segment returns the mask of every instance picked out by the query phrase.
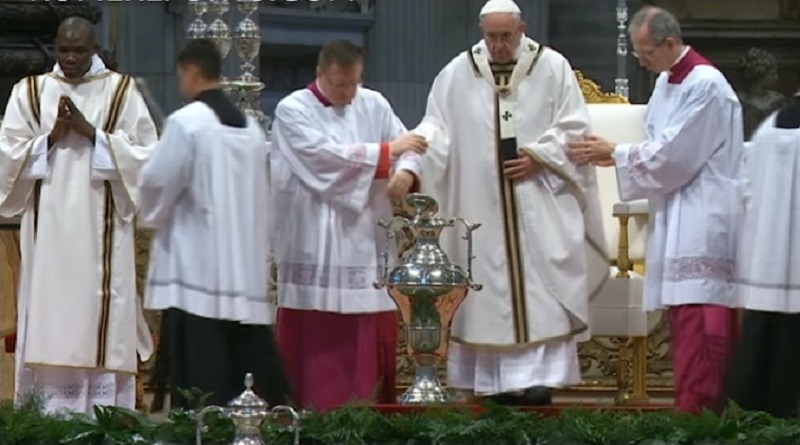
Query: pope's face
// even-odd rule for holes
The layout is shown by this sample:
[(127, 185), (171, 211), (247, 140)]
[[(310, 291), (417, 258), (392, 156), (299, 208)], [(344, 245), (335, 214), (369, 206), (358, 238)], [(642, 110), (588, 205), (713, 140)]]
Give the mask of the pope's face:
[(324, 93), (334, 106), (344, 106), (350, 104), (356, 95), (358, 87), (362, 83), (363, 66), (363, 62), (359, 62), (351, 66), (347, 67), (336, 64), (325, 66), (317, 67), (317, 79)]
[(660, 73), (669, 70), (675, 59), (675, 49), (679, 45), (674, 38), (668, 38), (661, 42), (654, 42), (651, 37), (646, 25), (633, 30), (631, 34), (631, 40), (635, 57), (637, 57), (641, 66), (655, 73)]
[(493, 62), (503, 64), (515, 62), (514, 57), (519, 45), (521, 37), (525, 30), (525, 23), (516, 16), (512, 14), (498, 14), (489, 14), (481, 18), (480, 25), (484, 40), (489, 50)]

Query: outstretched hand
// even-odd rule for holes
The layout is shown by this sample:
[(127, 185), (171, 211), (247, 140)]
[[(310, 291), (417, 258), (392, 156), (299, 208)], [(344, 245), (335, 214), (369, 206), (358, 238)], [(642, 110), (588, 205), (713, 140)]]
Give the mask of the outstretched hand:
[(570, 160), (578, 165), (584, 165), (589, 164), (606, 167), (614, 165), (613, 153), (616, 145), (598, 136), (590, 135), (580, 141), (569, 143), (568, 156)]
[(411, 133), (406, 133), (390, 143), (390, 152), (393, 157), (398, 157), (409, 151), (415, 152), (419, 154), (424, 154), (428, 147), (428, 144), (425, 138), (419, 135)]
[(406, 197), (414, 183), (415, 179), (414, 175), (410, 172), (405, 170), (397, 170), (391, 177), (387, 186), (387, 190), (390, 198), (393, 200), (401, 200)]

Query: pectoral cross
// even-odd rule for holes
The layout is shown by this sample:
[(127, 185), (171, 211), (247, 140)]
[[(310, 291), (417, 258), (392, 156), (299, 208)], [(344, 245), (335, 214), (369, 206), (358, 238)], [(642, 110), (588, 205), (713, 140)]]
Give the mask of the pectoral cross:
[(514, 116), (508, 111), (504, 111), (506, 112), (500, 117), (506, 122)]

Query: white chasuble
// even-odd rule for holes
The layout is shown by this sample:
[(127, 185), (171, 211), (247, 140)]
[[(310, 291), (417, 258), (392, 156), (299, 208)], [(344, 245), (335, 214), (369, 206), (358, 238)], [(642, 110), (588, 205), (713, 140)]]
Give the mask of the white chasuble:
[(648, 104), (644, 122), (647, 138), (642, 144), (618, 144), (614, 153), (620, 198), (624, 200), (649, 199), (651, 208), (646, 262), (644, 310), (655, 310), (674, 305), (707, 304), (735, 306), (735, 263), (737, 247), (737, 227), (742, 208), (740, 172), (744, 149), (741, 107), (736, 94), (721, 73), (691, 49), (671, 70), (660, 75)]
[[(747, 149), (746, 161), (743, 168), (745, 213), (740, 234), (737, 274), (738, 289), (738, 306), (751, 310), (786, 313), (800, 313), (800, 212), (800, 173), (800, 128), (777, 128), (777, 113), (769, 116), (754, 135)], [(800, 97), (796, 97), (791, 112), (796, 114), (800, 106)]]
[[(609, 276), (594, 168), (577, 168), (566, 157), (566, 143), (583, 137), (589, 129), (589, 114), (570, 64), (560, 54), (523, 37), (515, 64), (504, 66), (490, 63), (484, 41), (452, 60), (436, 78), (429, 96), (425, 118), (413, 132), (426, 136), (430, 146), (424, 160), (423, 190), (438, 198), (443, 217), (462, 217), (482, 225), (475, 236), (473, 269), (476, 281), (485, 285), (480, 292), (471, 292), (455, 315), (452, 333), (454, 343), (451, 355), (463, 354), (459, 345), (505, 351), (498, 363), (516, 363), (530, 373), (534, 363), (547, 363), (546, 356), (560, 348), (567, 375), (559, 377), (535, 376), (531, 380), (554, 385), (579, 379), (574, 341), (589, 340), (588, 301)], [(504, 178), (501, 155), (510, 143), (542, 165), (544, 169), (528, 180), (512, 181)], [(467, 246), (456, 231), (443, 232), (442, 245), (453, 261), (466, 265)], [(486, 365), (499, 373), (502, 365)]]
[[(5, 216), (21, 214), (21, 268), (17, 354), (17, 397), (37, 387), (54, 400), (46, 406), (53, 408), (61, 407), (91, 412), (91, 402), (132, 405), (134, 399), (134, 375), (137, 369), (137, 348), (146, 360), (150, 352), (149, 335), (141, 335), (140, 303), (136, 294), (134, 252), (134, 216), (138, 201), (137, 172), (149, 153), (147, 145), (156, 142), (156, 132), (145, 105), (130, 78), (108, 71), (96, 55), (87, 77), (71, 82), (64, 79), (58, 65), (51, 73), (22, 80), (13, 88), (0, 133), (0, 212)], [(73, 132), (48, 150), (47, 137), (55, 122), (60, 96), (69, 96), (90, 123), (96, 127), (96, 139), (91, 141)], [(117, 400), (121, 390), (126, 400)]]
[[(375, 223), (393, 218), (392, 206), (387, 193), (388, 178), (375, 178), (381, 155), (387, 144), (405, 133), (406, 129), (386, 99), (378, 92), (360, 86), (352, 103), (342, 107), (332, 105), (312, 85), (287, 96), (277, 106), (272, 129), (271, 164), (273, 232), (273, 249), (278, 271), (279, 307), (350, 314), (395, 311), (396, 306), (385, 290), (376, 290), (373, 284), (382, 272), (382, 253), (386, 244), (384, 231)], [(419, 155), (407, 153), (392, 162), (392, 170), (407, 170), (420, 177)]]

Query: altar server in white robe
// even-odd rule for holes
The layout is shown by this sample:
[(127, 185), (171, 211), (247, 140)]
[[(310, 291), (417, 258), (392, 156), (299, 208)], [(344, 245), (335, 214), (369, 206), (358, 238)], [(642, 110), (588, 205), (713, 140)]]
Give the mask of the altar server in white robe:
[[(588, 301), (608, 276), (594, 167), (577, 168), (566, 159), (567, 141), (581, 139), (589, 130), (589, 115), (573, 70), (563, 55), (526, 37), (518, 6), (511, 0), (489, 0), (479, 15), (484, 39), (456, 57), (434, 79), (423, 121), (413, 132), (425, 136), (430, 148), (423, 161), (423, 190), (438, 198), (442, 214), (484, 224), (475, 236), (475, 279), (484, 285), (483, 290), (468, 296), (455, 315), (447, 367), (449, 386), (509, 404), (550, 404), (551, 389), (580, 383), (581, 376), (576, 344), (589, 338)], [(444, 232), (441, 243), (453, 260), (465, 265), (468, 249), (456, 232)]]
[(196, 388), (209, 396), (207, 403), (223, 406), (242, 392), (245, 373), (253, 373), (255, 391), (271, 405), (286, 404), (288, 389), (271, 329), (274, 309), (268, 302), (269, 202), (266, 137), (263, 128), (234, 105), (220, 88), (222, 59), (216, 44), (206, 39), (191, 40), (177, 57), (178, 75), (182, 94), (191, 102), (169, 117), (161, 140), (143, 169), (139, 180), (142, 223), (156, 229), (152, 245), (146, 289), (145, 304), (148, 309), (165, 310), (167, 332), (162, 333), (162, 347), (168, 349), (158, 359), (167, 361), (167, 381), (171, 390), (171, 407), (192, 408), (180, 391)]
[(796, 418), (800, 401), (800, 381), (797, 377), (797, 371), (800, 367), (800, 218), (800, 96), (799, 92), (786, 107), (768, 117), (749, 143), (743, 175), (745, 212), (739, 247), (737, 274), (739, 307), (745, 308), (740, 339), (729, 373), (727, 396), (744, 409), (762, 411), (781, 418)]
[(135, 284), (134, 217), (139, 200), (136, 178), (156, 139), (156, 131), (145, 104), (130, 77), (111, 72), (94, 53), (95, 41), (91, 22), (71, 17), (60, 24), (54, 49), (58, 63), (50, 73), (21, 80), (12, 91), (0, 131), (0, 213), (5, 216), (21, 215), (21, 268), (16, 356), (16, 400), (34, 391), (45, 397), (45, 409), (92, 413), (93, 404), (134, 408), (138, 345), (142, 360), (147, 360), (152, 347), (148, 335), (137, 336), (137, 313), (141, 315)]
[(629, 30), (634, 49), (643, 67), (660, 74), (649, 102), (645, 119), (647, 141), (635, 144), (616, 144), (594, 136), (573, 145), (571, 156), (576, 162), (615, 165), (620, 196), (623, 200), (650, 199), (651, 214), (643, 306), (645, 310), (666, 309), (670, 327), (677, 408), (687, 412), (697, 412), (705, 408), (720, 408), (722, 379), (733, 347), (737, 320), (734, 278), (736, 252), (737, 220), (741, 212), (739, 171), (743, 153), (743, 135), (741, 107), (736, 94), (720, 71), (701, 55), (682, 43), (680, 25), (673, 15), (659, 8), (647, 7), (632, 18)]
[(361, 86), (363, 67), (362, 50), (349, 42), (336, 39), (324, 45), (320, 52), (316, 80), (283, 99), (277, 106), (272, 131), (271, 175), (274, 198), (274, 257), (277, 262), (279, 303), (277, 335), (293, 390), (293, 401), (300, 406), (322, 411), (355, 401), (373, 400), (378, 403), (395, 403), (397, 329), (396, 306), (385, 290), (376, 290), (373, 285), (381, 268), (386, 235), (375, 223), (392, 218), (391, 198), (400, 199), (413, 189), (420, 173), (419, 155), (427, 146), (421, 137), (409, 134), (386, 99), (379, 93)]

